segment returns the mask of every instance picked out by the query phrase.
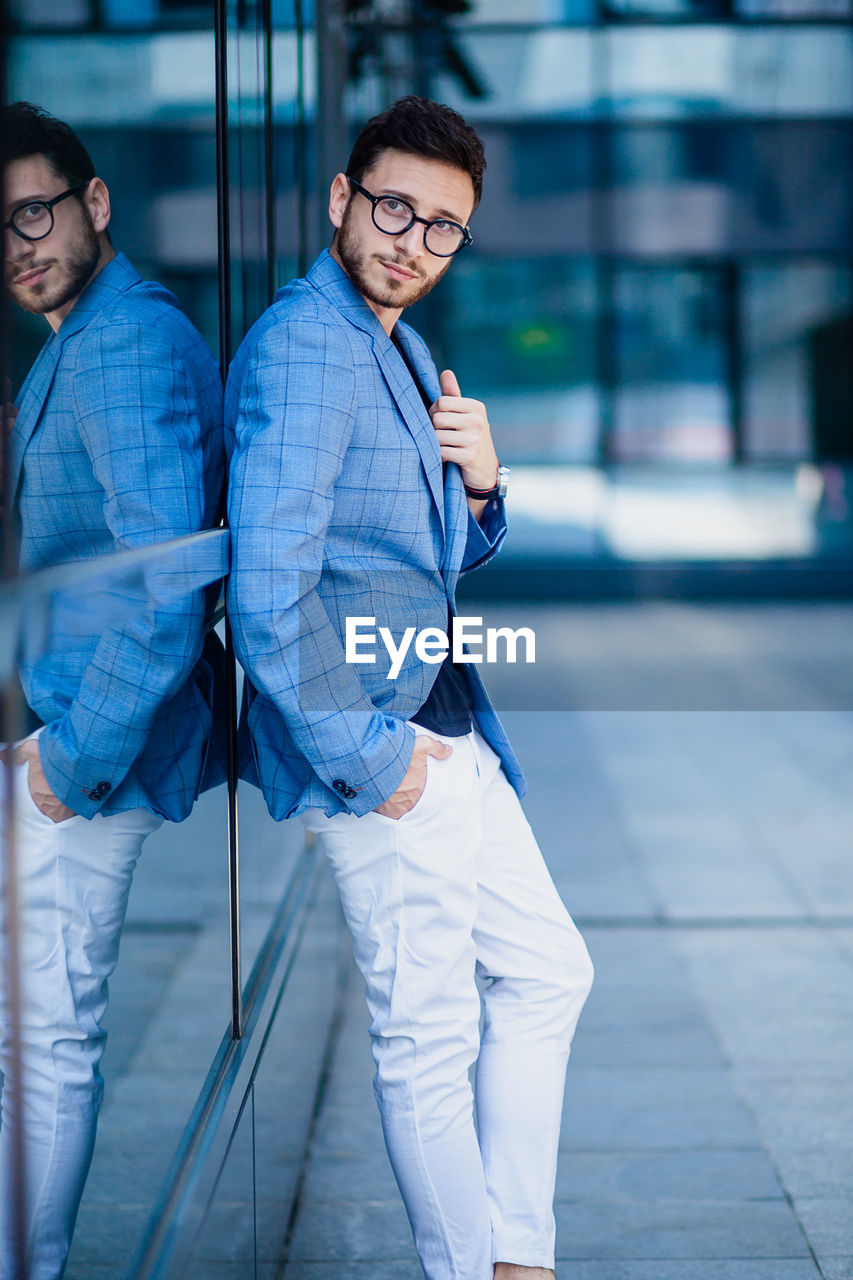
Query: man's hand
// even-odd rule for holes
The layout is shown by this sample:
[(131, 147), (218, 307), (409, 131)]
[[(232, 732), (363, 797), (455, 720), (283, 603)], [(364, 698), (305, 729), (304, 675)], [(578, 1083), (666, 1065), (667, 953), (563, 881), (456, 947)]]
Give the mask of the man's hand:
[(477, 400), (462, 397), (456, 376), (450, 369), (440, 374), (441, 395), (430, 408), (429, 413), (439, 442), (441, 458), (446, 462), (455, 462), (460, 466), (464, 483), (471, 488), (488, 490), (496, 484), (499, 462), (493, 445), (485, 406)]
[(416, 740), (408, 769), (396, 791), (381, 805), (376, 808), (376, 812), (393, 819), (398, 819), (413, 808), (422, 794), (426, 784), (427, 758), (433, 756), (439, 759), (446, 759), (454, 752), (451, 746), (431, 737), (419, 735)]
[(60, 801), (52, 791), (46, 779), (41, 763), (37, 739), (26, 739), (17, 749), (15, 759), (17, 764), (29, 761), (28, 784), (33, 801), (42, 813), (57, 824), (75, 816), (74, 812)]

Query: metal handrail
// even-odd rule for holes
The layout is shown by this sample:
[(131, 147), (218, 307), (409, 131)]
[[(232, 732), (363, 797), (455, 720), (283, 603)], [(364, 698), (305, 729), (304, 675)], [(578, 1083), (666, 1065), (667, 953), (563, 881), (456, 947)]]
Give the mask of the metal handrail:
[[(206, 581), (211, 582), (228, 573), (229, 561), (230, 533), (227, 528), (220, 527), (140, 547), (39, 569), (0, 583), (0, 610), (4, 610), (20, 601), (25, 602), (77, 586), (87, 586), (101, 578), (134, 570), (180, 552), (185, 548), (200, 548), (210, 552), (211, 559), (207, 567), (211, 572)], [(190, 591), (206, 584), (201, 581), (194, 581)]]
[[(216, 528), (142, 547), (128, 549), (80, 561), (46, 567), (0, 583), (0, 685), (13, 678), (23, 628), (31, 623), (57, 594), (88, 590), (101, 584), (127, 584), (133, 575), (155, 573), (170, 576), (157, 578), (158, 599), (170, 598), (177, 599), (211, 584), (227, 576), (230, 558), (230, 534), (226, 528)], [(126, 603), (116, 601), (116, 615), (127, 614)]]

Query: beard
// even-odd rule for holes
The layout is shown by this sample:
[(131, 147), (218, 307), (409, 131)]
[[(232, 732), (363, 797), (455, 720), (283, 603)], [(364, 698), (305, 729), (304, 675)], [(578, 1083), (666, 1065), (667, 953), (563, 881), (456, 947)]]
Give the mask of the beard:
[[(385, 254), (368, 253), (359, 246), (357, 234), (353, 231), (351, 213), (352, 201), (345, 210), (342, 223), (335, 236), (334, 244), (346, 273), (363, 297), (370, 303), (383, 308), (400, 309), (410, 306), (428, 294), (440, 280), (451, 264), (453, 258), (448, 258), (440, 271), (434, 277), (428, 277), (416, 261), (406, 259), (394, 251), (389, 242), (389, 252)], [(374, 281), (368, 273), (371, 262), (379, 262), (380, 258), (415, 274), (417, 278), (409, 282), (387, 278), (381, 282)]]
[[(79, 230), (61, 258), (53, 257), (20, 265), (13, 272), (11, 268), (7, 271), (7, 286), (14, 301), (23, 309), (33, 314), (47, 314), (65, 306), (78, 298), (95, 273), (101, 254), (100, 244), (88, 209), (80, 203), (81, 219)], [(15, 277), (43, 267), (51, 267), (49, 276), (32, 286), (15, 288)]]

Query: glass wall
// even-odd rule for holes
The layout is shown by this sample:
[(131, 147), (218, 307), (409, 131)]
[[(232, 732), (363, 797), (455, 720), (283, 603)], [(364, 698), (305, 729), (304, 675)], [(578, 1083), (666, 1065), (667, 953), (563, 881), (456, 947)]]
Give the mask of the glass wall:
[[(77, 508), (80, 527), (63, 527), (62, 491), (74, 506), (83, 481), (67, 458), (55, 498), (25, 516), (22, 549), (13, 546), (15, 523), (5, 522), (7, 564), (26, 569), (3, 585), (1, 675), (4, 697), (4, 739), (11, 743), (38, 729), (30, 673), (44, 671), (48, 685), (87, 641), (103, 646), (157, 631), (165, 610), (195, 610), (193, 625), (206, 628), (204, 673), (191, 681), (208, 764), (189, 818), (165, 823), (146, 839), (135, 870), (106, 1027), (109, 1043), (103, 1067), (107, 1084), (93, 1169), (87, 1182), (67, 1273), (70, 1280), (110, 1274), (203, 1275), (205, 1265), (214, 1273), (217, 1247), (204, 1203), (214, 1198), (218, 1176), (207, 1169), (198, 1124), (219, 1124), (220, 1161), (231, 1148), (230, 1131), (211, 1101), (240, 1078), (222, 1067), (241, 1054), (250, 1009), (253, 1033), (281, 958), (285, 926), (307, 895), (302, 825), (273, 823), (256, 786), (237, 782), (236, 721), (241, 692), (220, 597), (228, 560), (228, 530), (222, 526), (222, 457), (210, 450), (207, 504), (201, 532), (157, 546), (180, 529), (135, 535), (126, 543), (105, 529), (87, 537), (82, 506)], [(279, 286), (306, 261), (309, 211), (317, 205), (309, 189), (313, 37), (302, 10), (277, 13), (274, 30), (267, 4), (208, 0), (15, 0), (7, 45), (5, 99), (32, 101), (73, 126), (89, 151), (111, 197), (110, 237), (125, 270), (166, 286), (207, 343), (217, 386), (240, 340)], [(20, 769), (5, 769), (3, 860), (3, 1018), (21, 965), (13, 947), (27, 947), (28, 844), (21, 832), (28, 795), (9, 790)], [(17, 399), (31, 369), (44, 366), (51, 331), (44, 317), (10, 305), (5, 310), (2, 372)], [(127, 402), (144, 432), (150, 389), (129, 358), (125, 380)], [(252, 1184), (234, 1164), (230, 1173), (232, 1198), (245, 1200), (251, 1220)], [(282, 1130), (296, 1153), (301, 1119), (311, 1118), (308, 1098)], [(33, 529), (45, 546), (55, 525), (57, 535), (39, 558), (25, 554)], [(184, 754), (178, 770), (201, 775), (201, 765)], [(210, 1256), (191, 1239), (204, 1222)], [(26, 451), (22, 475), (36, 466), (34, 453)], [(244, 1127), (233, 1149), (255, 1141)], [(282, 1185), (279, 1211), (293, 1189)], [(322, 1025), (312, 1029), (322, 1053)], [(22, 669), (26, 699), (14, 672)]]

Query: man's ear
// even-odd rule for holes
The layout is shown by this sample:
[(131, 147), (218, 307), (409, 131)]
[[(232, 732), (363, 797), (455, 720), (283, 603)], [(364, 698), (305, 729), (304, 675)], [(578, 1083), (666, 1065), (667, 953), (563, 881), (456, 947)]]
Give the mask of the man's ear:
[(106, 232), (110, 222), (111, 214), (110, 198), (108, 190), (102, 179), (96, 177), (91, 180), (83, 198), (90, 214), (95, 231), (99, 233)]
[(329, 207), (329, 216), (333, 226), (337, 229), (341, 227), (346, 209), (351, 195), (351, 187), (345, 174), (341, 172), (336, 175), (331, 185)]

